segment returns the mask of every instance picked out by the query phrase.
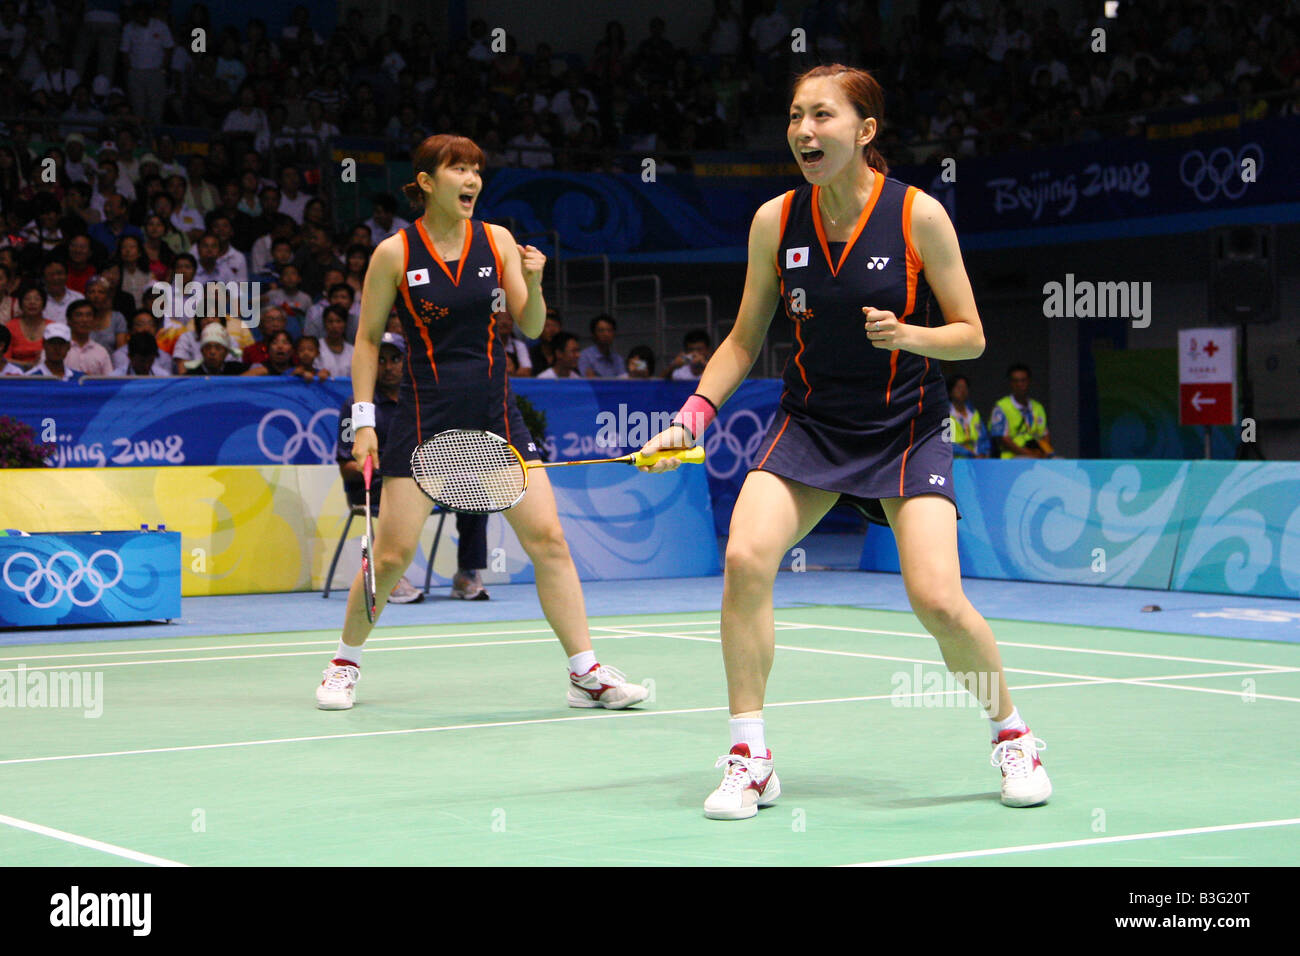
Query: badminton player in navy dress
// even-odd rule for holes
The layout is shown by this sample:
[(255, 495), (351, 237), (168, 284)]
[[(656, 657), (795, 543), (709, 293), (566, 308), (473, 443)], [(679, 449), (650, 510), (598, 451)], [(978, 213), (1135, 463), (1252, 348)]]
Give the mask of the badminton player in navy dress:
[[(784, 371), (780, 407), (736, 502), (727, 545), (721, 631), (731, 714), (731, 751), (718, 760), (724, 780), (705, 802), (706, 816), (722, 819), (750, 818), (781, 794), (761, 711), (774, 652), (773, 587), (781, 559), (842, 497), (894, 531), (910, 606), (939, 644), (946, 665), (985, 708), (992, 724), (993, 764), (1002, 770), (1001, 800), (1010, 807), (1044, 804), (1052, 791), (1037, 751), (1046, 745), (1028, 730), (1011, 701), (991, 628), (964, 595), (959, 572), (951, 449), (943, 428), (949, 406), (939, 361), (973, 359), (985, 349), (982, 328), (953, 227), (940, 202), (887, 176), (886, 164), (872, 145), (883, 110), (883, 91), (868, 73), (836, 64), (812, 68), (794, 83), (787, 136), (806, 183), (760, 206), (751, 228), (746, 282), (735, 328), (713, 355), (693, 394), (669, 428), (643, 447), (646, 453), (698, 441), (721, 405), (749, 374), (778, 305), (793, 322), (795, 347)], [(645, 470), (676, 468), (677, 459), (664, 459)]]
[[(423, 213), (414, 223), (379, 243), (366, 272), (352, 366), (354, 457), (360, 465), (369, 455), (385, 481), (375, 533), (375, 582), (379, 613), (411, 558), (432, 505), (411, 476), (411, 453), (421, 441), (452, 428), (489, 430), (508, 440), (526, 460), (540, 457), (509, 390), (504, 349), (496, 330), (496, 313), (507, 310), (525, 335), (538, 335), (547, 314), (540, 283), (546, 258), (537, 248), (518, 246), (507, 229), (472, 218), (482, 184), (483, 152), (468, 138), (442, 134), (428, 138), (412, 152), (416, 179), (403, 190)], [(568, 705), (619, 709), (644, 701), (650, 690), (627, 681), (619, 670), (599, 663), (591, 649), (582, 590), (558, 517), (552, 488), (544, 470), (533, 470), (523, 499), (504, 514), (533, 564), (541, 607), (569, 657)], [(351, 586), (341, 642), (316, 691), (321, 709), (348, 709), (354, 704), (363, 644), (371, 629), (365, 611), (360, 572)], [(372, 402), (379, 346), (395, 306), (407, 343), (407, 367), (384, 447), (378, 448)], [(494, 681), (483, 679), (483, 688), (495, 693)]]

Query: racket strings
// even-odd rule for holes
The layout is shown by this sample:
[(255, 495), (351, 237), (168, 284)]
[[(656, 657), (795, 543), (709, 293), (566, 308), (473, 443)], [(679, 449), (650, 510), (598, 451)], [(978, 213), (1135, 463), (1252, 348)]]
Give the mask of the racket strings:
[(515, 452), (503, 441), (489, 433), (468, 431), (450, 431), (441, 433), (418, 447), (412, 457), (412, 474), (425, 493), (444, 506), (460, 511), (491, 512), (504, 510), (516, 503), (526, 487), (526, 473)]

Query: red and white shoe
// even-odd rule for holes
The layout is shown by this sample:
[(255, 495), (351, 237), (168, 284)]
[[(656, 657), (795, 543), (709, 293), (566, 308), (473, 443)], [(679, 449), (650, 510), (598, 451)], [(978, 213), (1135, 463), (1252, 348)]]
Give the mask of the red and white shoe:
[(355, 701), (355, 688), (359, 678), (359, 668), (350, 661), (335, 658), (324, 670), (323, 679), (316, 689), (316, 697), (318, 709), (325, 710), (343, 710), (352, 708)]
[(734, 820), (750, 818), (757, 815), (759, 808), (768, 806), (775, 802), (781, 793), (779, 780), (773, 769), (773, 761), (770, 749), (764, 756), (751, 756), (748, 743), (737, 743), (728, 754), (719, 758), (714, 767), (725, 767), (724, 777), (720, 785), (706, 800), (704, 805), (705, 817), (712, 819)]
[(1052, 786), (1038, 754), (1040, 750), (1046, 749), (1046, 743), (1027, 730), (1003, 730), (995, 742), (990, 763), (1002, 770), (1001, 802), (1007, 807), (1030, 807), (1046, 803), (1052, 794)]
[(644, 701), (650, 695), (649, 687), (629, 682), (624, 674), (616, 668), (598, 663), (582, 676), (570, 672), (567, 699), (569, 707), (590, 708), (624, 709)]

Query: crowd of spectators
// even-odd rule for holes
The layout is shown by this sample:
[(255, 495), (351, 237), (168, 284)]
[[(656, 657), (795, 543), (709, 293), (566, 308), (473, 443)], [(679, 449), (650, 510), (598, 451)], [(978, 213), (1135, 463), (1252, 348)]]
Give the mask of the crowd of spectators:
[[(368, 31), (362, 10), (350, 7), (327, 38), (316, 31), (304, 6), (274, 33), (260, 21), (215, 31), (203, 3), (174, 23), (166, 3), (118, 5), (116, 0), (0, 0), (0, 324), (8, 333), (0, 369), (71, 377), (80, 374), (285, 374), (313, 381), (348, 374), (363, 278), (374, 244), (408, 224), (394, 198), (376, 195), (365, 221), (340, 222), (322, 185), (322, 149), (336, 134), (379, 138), (398, 157), (431, 132), (455, 130), (477, 139), (494, 163), (618, 170), (620, 150), (675, 157), (685, 166), (694, 150), (780, 146), (752, 140), (764, 114), (780, 120), (791, 73), (829, 59), (873, 68), (889, 94), (881, 150), (892, 164), (1018, 148), (1117, 131), (1091, 118), (1236, 99), (1248, 115), (1300, 111), (1300, 0), (1277, 3), (1121, 3), (1121, 17), (1088, 16), (1067, 23), (1055, 3), (943, 0), (932, 19), (882, 23), (875, 3), (840, 0), (714, 0), (711, 17), (696, 43), (675, 46), (658, 15), (641, 25), (610, 21), (593, 51), (554, 50), (472, 20), (466, 35), (439, 46), (426, 24), (391, 15), (380, 32)], [(655, 355), (645, 347), (618, 352), (613, 317), (601, 317), (588, 329), (561, 330), (553, 320), (536, 344), (508, 337), (511, 364), (519, 375), (654, 375)], [(192, 319), (174, 309), (154, 309), (157, 283), (242, 283), (261, 290), (256, 302), (226, 303), (224, 315)], [(660, 375), (690, 374), (702, 349), (698, 339), (660, 362)], [(221, 131), (200, 153), (169, 132), (170, 125)], [(1267, 101), (1256, 94), (1280, 87), (1298, 91), (1288, 99)], [(791, 50), (793, 28), (806, 30), (806, 51)], [(1107, 29), (1106, 53), (1094, 52), (1096, 26)], [(195, 53), (191, 38), (203, 35), (208, 49)]]

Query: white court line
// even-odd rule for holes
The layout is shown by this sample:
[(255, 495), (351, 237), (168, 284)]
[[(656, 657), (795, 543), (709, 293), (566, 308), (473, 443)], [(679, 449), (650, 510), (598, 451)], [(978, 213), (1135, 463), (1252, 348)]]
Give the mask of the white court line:
[[(1255, 662), (1248, 662), (1136, 652), (1126, 652), (1102, 649), (1069, 647), (1065, 646), (1006, 641), (997, 639), (998, 646), (1060, 651), (1074, 653), (1129, 657), (1235, 666), (1266, 667), (1280, 667), (1284, 665), (1273, 665)], [(913, 637), (934, 640), (933, 636), (927, 633), (908, 632), (845, 626), (790, 622), (778, 622), (810, 629)], [(1200, 635), (1184, 635), (1196, 637)]]
[[(525, 726), (580, 721), (676, 715), (727, 711), (728, 707), (724, 705), (670, 710), (625, 711), (587, 715), (529, 719), (372, 731), (218, 743), (38, 757), (13, 758), (0, 760), (0, 766), (119, 756), (197, 751), (277, 744), (406, 735), (461, 730), (486, 729), (510, 726)], [(894, 699), (906, 696), (924, 696), (924, 690), (909, 694), (888, 694), (767, 703), (765, 707), (790, 707), (834, 703), (861, 702)], [(1090, 683), (1109, 683), (1108, 679), (1100, 678), (1096, 680), (1061, 682), (1012, 688), (1017, 691), (1059, 687)]]
[[(35, 660), (50, 660), (83, 657), (120, 656), (137, 654), (184, 653), (200, 651), (305, 646), (334, 646), (338, 641), (334, 638), (311, 641), (211, 645), (139, 648), (122, 651), (86, 651), (78, 653), (0, 657), (0, 662)], [(377, 642), (390, 642), (461, 637), (487, 637), (526, 634), (553, 633), (549, 627), (504, 630), (448, 632), (397, 636), (369, 636), (365, 645)], [(693, 627), (712, 624), (712, 621), (686, 622), (682, 621), (635, 625), (639, 627)], [(588, 625), (592, 629), (605, 629), (598, 625)]]
[(1119, 843), (1212, 833), (1300, 825), (1300, 818), (1277, 820), (1152, 832), (1127, 835), (1045, 843), (902, 858), (842, 865), (853, 867), (882, 867), (983, 857), (1070, 847)]
[[(317, 650), (307, 651), (166, 659), (121, 661), (87, 661), (76, 666), (83, 669), (168, 664), (182, 664), (312, 656), (318, 656), (321, 652)], [(557, 637), (552, 637), (502, 641), (479, 641), (462, 643), (368, 648), (369, 653), (383, 653), (387, 652), (450, 649), (514, 645), (558, 643)], [(609, 640), (624, 639), (641, 635), (623, 634), (593, 635), (593, 640)], [(64, 665), (51, 664), (23, 667), (24, 672), (52, 670)], [(18, 668), (0, 668), (0, 674), (18, 672)]]
[(154, 856), (31, 822), (0, 814), (0, 823), (19, 829), (60, 840), (69, 843), (121, 857), (137, 862), (166, 867), (186, 867), (186, 864)]
[[(1184, 686), (1157, 682), (1180, 679), (1183, 675), (1173, 675), (1136, 678), (1100, 678), (1096, 675), (1074, 674), (1004, 666), (1004, 672), (1034, 676), (1054, 677), (1086, 682), (1097, 682), (1156, 687), (1186, 691), (1242, 697), (1242, 691)], [(940, 666), (947, 666), (941, 661), (872, 654), (862, 652), (840, 651), (775, 644), (774, 649), (808, 653)], [(1294, 672), (1297, 668), (1270, 667), (1261, 670), (1220, 672), (1185, 676), (1202, 677), (1234, 676), (1253, 673), (1264, 674)], [(671, 634), (651, 635), (626, 628), (622, 631), (628, 636), (660, 636), (683, 640), (721, 644), (720, 638)], [(1300, 697), (1256, 693), (1251, 694), (1256, 698), (1300, 703)]]

